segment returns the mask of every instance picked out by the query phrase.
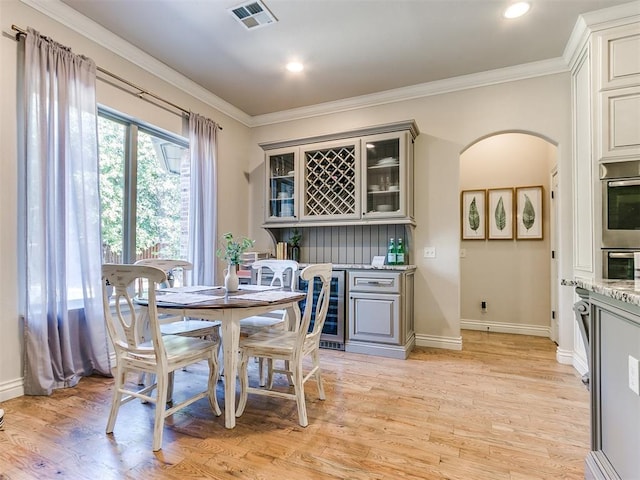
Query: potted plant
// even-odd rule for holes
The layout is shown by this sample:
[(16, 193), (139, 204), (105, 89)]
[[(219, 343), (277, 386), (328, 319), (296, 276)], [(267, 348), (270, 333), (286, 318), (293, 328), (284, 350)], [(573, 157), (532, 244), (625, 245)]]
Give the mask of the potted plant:
[(291, 245), (291, 259), (298, 262), (300, 261), (300, 248), (299, 244), (301, 240), (302, 235), (298, 228), (294, 228), (291, 236), (289, 240), (289, 244)]
[(228, 263), (228, 268), (224, 270), (225, 276), (224, 283), (225, 289), (229, 292), (233, 292), (238, 290), (239, 282), (237, 275), (237, 267), (241, 262), (243, 253), (253, 246), (255, 241), (243, 236), (240, 240), (235, 240), (232, 232), (227, 232), (222, 236), (221, 247), (216, 250), (216, 255)]

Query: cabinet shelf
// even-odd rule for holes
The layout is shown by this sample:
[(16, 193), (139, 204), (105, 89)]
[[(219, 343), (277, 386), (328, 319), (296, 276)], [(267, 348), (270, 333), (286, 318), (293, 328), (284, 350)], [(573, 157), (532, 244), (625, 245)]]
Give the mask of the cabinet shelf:
[(399, 195), (401, 191), (397, 190), (370, 190), (367, 194), (374, 195), (388, 195), (392, 194)]
[(270, 178), (273, 180), (277, 180), (290, 179), (293, 183), (294, 177), (294, 175), (272, 175)]
[(399, 167), (399, 163), (394, 163), (396, 164), (381, 165), (377, 165), (367, 166), (368, 170), (373, 170), (397, 168)]

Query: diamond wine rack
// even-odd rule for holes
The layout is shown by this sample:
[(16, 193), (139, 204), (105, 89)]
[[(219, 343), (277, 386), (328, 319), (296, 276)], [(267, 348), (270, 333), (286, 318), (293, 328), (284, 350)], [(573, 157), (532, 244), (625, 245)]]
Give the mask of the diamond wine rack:
[(356, 172), (357, 164), (355, 147), (351, 145), (341, 147), (305, 152), (305, 179), (306, 193), (303, 206), (305, 216), (309, 217), (316, 216), (339, 215), (352, 214), (356, 213), (357, 203)]

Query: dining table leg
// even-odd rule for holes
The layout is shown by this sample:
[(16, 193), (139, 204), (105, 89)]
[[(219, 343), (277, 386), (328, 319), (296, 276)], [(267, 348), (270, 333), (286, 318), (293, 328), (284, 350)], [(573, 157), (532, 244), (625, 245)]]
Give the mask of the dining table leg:
[(231, 429), (235, 427), (236, 419), (235, 415), (236, 409), (236, 383), (238, 363), (238, 357), (240, 330), (239, 318), (235, 318), (232, 312), (228, 312), (231, 318), (222, 322), (221, 328), (222, 332), (222, 339), (224, 370), (225, 414), (225, 427)]

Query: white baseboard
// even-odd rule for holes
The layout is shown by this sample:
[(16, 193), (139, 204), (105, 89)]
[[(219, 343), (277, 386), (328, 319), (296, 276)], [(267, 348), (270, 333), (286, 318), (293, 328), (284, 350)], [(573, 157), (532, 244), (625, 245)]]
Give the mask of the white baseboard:
[(539, 336), (546, 337), (550, 337), (550, 326), (542, 326), (522, 324), (513, 324), (490, 322), (484, 322), (475, 320), (461, 319), (460, 326), (461, 329), (486, 331), (492, 332)]
[(24, 380), (22, 377), (17, 379), (1, 383), (0, 386), (0, 402), (9, 400), (13, 398), (19, 397), (24, 395)]
[(574, 364), (574, 360), (575, 352), (570, 350), (560, 349), (559, 346), (556, 350), (556, 358), (557, 362), (561, 364), (572, 365)]
[(588, 371), (588, 363), (586, 359), (582, 356), (576, 352), (574, 352), (573, 356), (572, 363), (571, 363), (578, 372), (582, 375), (586, 374)]
[(416, 334), (416, 346), (437, 348), (453, 350), (462, 350), (462, 337), (452, 337), (434, 336), (428, 335)]

